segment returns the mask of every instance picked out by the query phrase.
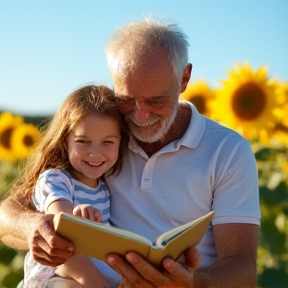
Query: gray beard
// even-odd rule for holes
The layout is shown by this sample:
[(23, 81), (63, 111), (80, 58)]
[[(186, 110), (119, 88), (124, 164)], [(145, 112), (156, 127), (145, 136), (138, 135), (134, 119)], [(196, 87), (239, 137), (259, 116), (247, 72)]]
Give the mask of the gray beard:
[(153, 143), (158, 141), (165, 137), (165, 136), (168, 132), (176, 117), (178, 109), (178, 106), (175, 106), (175, 110), (174, 108), (173, 113), (169, 118), (167, 118), (161, 121), (161, 128), (153, 135), (152, 135), (148, 133), (148, 135), (145, 135), (145, 133), (139, 133), (138, 134), (137, 129), (134, 129), (136, 124), (131, 120), (127, 118), (128, 122), (128, 126), (133, 136), (133, 137), (142, 142), (147, 143)]

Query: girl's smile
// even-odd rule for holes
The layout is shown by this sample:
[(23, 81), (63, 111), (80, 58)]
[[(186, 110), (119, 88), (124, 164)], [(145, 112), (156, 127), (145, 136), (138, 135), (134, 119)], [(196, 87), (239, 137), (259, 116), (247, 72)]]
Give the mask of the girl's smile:
[(73, 177), (88, 186), (93, 187), (97, 187), (99, 178), (106, 172), (109, 171), (116, 162), (118, 157), (120, 142), (121, 138), (119, 125), (116, 120), (110, 117), (96, 114), (89, 114), (79, 121), (74, 130), (69, 133), (67, 140), (69, 160), (71, 165), (69, 171)]

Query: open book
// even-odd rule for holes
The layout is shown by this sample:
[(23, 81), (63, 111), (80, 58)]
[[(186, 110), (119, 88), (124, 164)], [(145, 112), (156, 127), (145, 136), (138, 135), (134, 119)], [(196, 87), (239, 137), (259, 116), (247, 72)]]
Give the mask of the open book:
[(73, 242), (76, 246), (76, 253), (85, 255), (105, 261), (109, 253), (116, 253), (124, 256), (128, 251), (133, 251), (137, 252), (144, 257), (157, 268), (161, 267), (161, 262), (164, 257), (168, 256), (176, 260), (186, 249), (199, 243), (209, 225), (214, 213), (213, 211), (193, 221), (168, 231), (159, 236), (154, 243), (142, 236), (122, 229), (92, 221), (61, 212), (54, 216), (54, 227), (57, 233)]

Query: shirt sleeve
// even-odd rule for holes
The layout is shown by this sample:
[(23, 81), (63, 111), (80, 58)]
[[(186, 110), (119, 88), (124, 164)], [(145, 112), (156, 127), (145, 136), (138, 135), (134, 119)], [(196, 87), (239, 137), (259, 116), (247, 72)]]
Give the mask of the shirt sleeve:
[(255, 157), (249, 142), (244, 139), (238, 143), (231, 152), (225, 166), (226, 166), (214, 192), (212, 209), (215, 213), (212, 221), (213, 225), (227, 223), (248, 223), (260, 225), (260, 209), (259, 196), (258, 173)]
[(59, 170), (47, 170), (40, 175), (36, 184), (35, 189), (35, 193), (33, 197), (33, 201), (38, 211), (42, 212), (46, 212), (48, 207), (51, 203), (56, 201), (62, 199), (66, 200), (73, 204), (74, 195), (73, 190), (74, 192), (73, 185), (69, 177)]

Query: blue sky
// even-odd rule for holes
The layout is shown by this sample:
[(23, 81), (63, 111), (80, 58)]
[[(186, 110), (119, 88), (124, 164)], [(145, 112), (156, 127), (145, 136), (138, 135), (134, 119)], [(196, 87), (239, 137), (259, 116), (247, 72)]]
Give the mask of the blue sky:
[(220, 80), (227, 78), (227, 69), (233, 69), (235, 62), (242, 64), (246, 61), (256, 70), (263, 65), (267, 65), (269, 77), (288, 82), (288, 0), (178, 0), (147, 0), (143, 1), (127, 0), (32, 0), (0, 0), (0, 110), (5, 110), (25, 115), (47, 115), (55, 112), (69, 93), (80, 86), (89, 83), (104, 84), (112, 87), (112, 81), (106, 65), (103, 49), (107, 39), (118, 26), (152, 13), (161, 17), (171, 18), (182, 27), (190, 42), (189, 60), (193, 65), (192, 82), (205, 79), (212, 88), (218, 88)]

